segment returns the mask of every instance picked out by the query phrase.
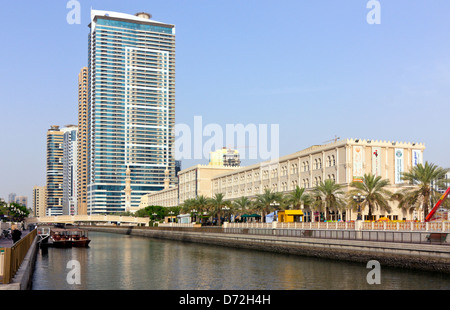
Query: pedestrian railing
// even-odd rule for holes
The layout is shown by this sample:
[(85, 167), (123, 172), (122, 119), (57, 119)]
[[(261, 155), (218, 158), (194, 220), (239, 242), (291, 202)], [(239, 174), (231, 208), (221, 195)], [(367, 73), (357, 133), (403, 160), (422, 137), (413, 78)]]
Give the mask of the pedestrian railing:
[(0, 271), (1, 283), (6, 284), (10, 283), (13, 278), (18, 270), (33, 242), (36, 236), (36, 229), (26, 235), (10, 247), (0, 248)]
[(450, 232), (450, 222), (361, 222), (342, 222), (284, 222), (262, 223), (224, 223), (224, 228), (265, 228), (298, 229), (345, 230), (383, 230), (387, 231), (391, 230), (396, 231), (425, 231)]
[(323, 229), (278, 228), (274, 229), (254, 228), (235, 228), (224, 228), (222, 232), (229, 234), (237, 234), (258, 235), (284, 237), (313, 238), (320, 239), (330, 239), (379, 242), (413, 243), (423, 244), (444, 245), (450, 245), (450, 240), (447, 241), (448, 232), (430, 232), (418, 231), (374, 230), (349, 230), (329, 229), (321, 230)]

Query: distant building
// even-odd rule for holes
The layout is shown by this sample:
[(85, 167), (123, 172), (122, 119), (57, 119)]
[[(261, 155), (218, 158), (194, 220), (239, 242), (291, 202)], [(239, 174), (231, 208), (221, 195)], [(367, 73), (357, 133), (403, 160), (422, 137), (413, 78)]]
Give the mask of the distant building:
[(25, 207), (27, 207), (27, 197), (25, 196), (16, 196), (15, 199), (15, 203), (16, 203)]
[(33, 189), (33, 206), (32, 204), (33, 212), (34, 216), (38, 217), (42, 217), (45, 216), (46, 212), (46, 186), (34, 186)]
[(66, 132), (74, 130), (72, 126), (65, 128), (61, 128), (54, 124), (47, 132), (47, 156), (46, 175), (47, 181), (46, 185), (47, 189), (47, 202), (46, 215), (50, 216), (61, 215), (63, 214), (63, 194), (64, 172), (64, 137)]
[(222, 166), (235, 167), (239, 167), (241, 162), (239, 153), (237, 150), (229, 149), (224, 147), (223, 149), (217, 150), (213, 152), (210, 152), (210, 158), (209, 165), (214, 166)]
[(182, 165), (181, 160), (175, 160), (175, 176), (178, 177), (178, 173), (181, 171), (182, 167)]
[(77, 126), (73, 125), (68, 125), (62, 130), (64, 131), (63, 146), (63, 206), (62, 215), (78, 215), (77, 204), (77, 138), (78, 130)]
[(87, 177), (88, 157), (88, 146), (87, 142), (88, 136), (88, 110), (88, 68), (83, 66), (78, 76), (78, 125), (77, 148), (77, 207), (78, 211), (77, 214), (82, 215), (87, 215), (87, 185), (88, 181)]
[(432, 186), (433, 190), (434, 190), (440, 193), (441, 194), (445, 193), (445, 192), (450, 186), (450, 171), (448, 172), (447, 172), (442, 181), (444, 181), (442, 185), (444, 185), (439, 187), (439, 186), (433, 183)]
[(63, 195), (62, 191), (63, 177), (63, 163), (62, 159), (63, 155), (63, 150), (64, 132), (60, 130), (60, 126), (54, 125), (47, 131), (47, 156), (46, 177), (47, 181), (46, 185), (47, 189), (47, 194), (46, 215), (52, 216), (53, 215), (62, 215), (62, 201)]
[(10, 193), (8, 196), (8, 203), (14, 203), (16, 199), (16, 193)]

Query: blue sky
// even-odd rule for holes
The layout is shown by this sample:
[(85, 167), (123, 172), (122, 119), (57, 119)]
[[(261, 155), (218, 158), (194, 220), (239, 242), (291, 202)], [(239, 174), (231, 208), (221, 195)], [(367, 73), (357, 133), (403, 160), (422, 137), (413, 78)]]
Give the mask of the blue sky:
[[(192, 126), (194, 116), (202, 116), (204, 124), (280, 124), (280, 155), (285, 155), (334, 138), (355, 138), (426, 143), (425, 160), (450, 168), (450, 132), (445, 129), (450, 99), (450, 2), (446, 0), (388, 0), (381, 0), (381, 24), (369, 25), (366, 20), (368, 0), (258, 0), (167, 0), (143, 1), (81, 0), (81, 24), (68, 24), (66, 18), (70, 11), (65, 0), (45, 1), (2, 1), (0, 8), (1, 49), (0, 100), (1, 121), (0, 146), (0, 197), (6, 198), (10, 192), (31, 197), (33, 185), (45, 185), (45, 142), (47, 129), (52, 125), (77, 124), (77, 76), (81, 67), (87, 65), (87, 40), (90, 9), (110, 10), (132, 14), (143, 11), (151, 13), (154, 20), (176, 25), (176, 122)], [(198, 162), (183, 160), (183, 169)]]

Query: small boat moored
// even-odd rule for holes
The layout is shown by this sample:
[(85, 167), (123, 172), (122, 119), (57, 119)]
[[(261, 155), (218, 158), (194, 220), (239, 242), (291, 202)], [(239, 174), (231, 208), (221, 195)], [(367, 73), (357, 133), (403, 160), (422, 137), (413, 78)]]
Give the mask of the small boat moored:
[(69, 229), (70, 234), (72, 243), (72, 246), (77, 247), (88, 247), (89, 244), (91, 240), (89, 239), (87, 235), (87, 231), (79, 229)]
[(50, 232), (50, 236), (49, 240), (51, 245), (58, 248), (79, 247), (88, 247), (91, 240), (88, 237), (87, 231), (77, 228), (68, 228), (70, 229), (62, 228), (51, 228)]

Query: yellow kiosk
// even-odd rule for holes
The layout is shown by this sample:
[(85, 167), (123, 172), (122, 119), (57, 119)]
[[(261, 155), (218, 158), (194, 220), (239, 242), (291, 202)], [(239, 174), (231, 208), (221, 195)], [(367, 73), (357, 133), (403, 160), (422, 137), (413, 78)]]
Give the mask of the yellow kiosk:
[(285, 210), (281, 211), (278, 211), (278, 221), (281, 222), (303, 222), (304, 216), (303, 212), (300, 210)]

